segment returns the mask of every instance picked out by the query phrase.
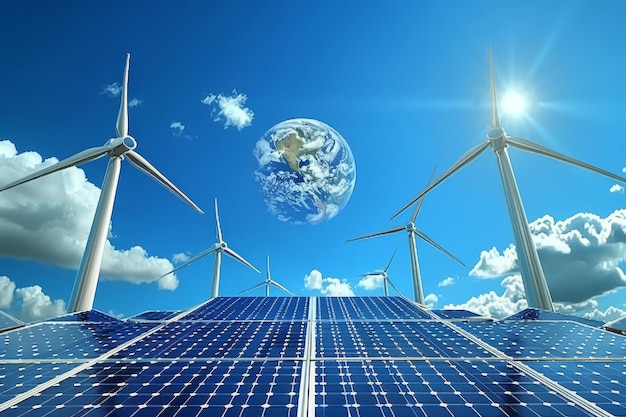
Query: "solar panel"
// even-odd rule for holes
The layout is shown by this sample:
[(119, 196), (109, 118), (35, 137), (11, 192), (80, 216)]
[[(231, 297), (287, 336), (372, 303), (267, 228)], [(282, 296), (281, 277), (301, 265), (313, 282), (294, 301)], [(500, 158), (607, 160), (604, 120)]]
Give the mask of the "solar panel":
[(595, 416), (626, 415), (626, 407), (621, 399), (626, 391), (625, 337), (575, 321), (518, 317), (494, 322), (462, 312), (442, 310), (435, 314), (401, 297), (219, 297), (185, 312), (147, 312), (123, 321), (95, 311), (65, 316), (51, 321), (25, 326), (2, 333), (3, 348), (0, 352), (0, 411), (3, 416), (29, 416), (80, 415), (113, 417), (176, 416), (268, 417), (341, 416), (359, 417), (438, 416)]
[(443, 319), (462, 319), (485, 320), (491, 320), (490, 318), (481, 316), (475, 313), (465, 310), (429, 310), (434, 314)]
[(17, 326), (21, 326), (23, 323), (19, 320), (0, 310), (0, 331), (7, 329), (13, 328)]
[(609, 330), (626, 335), (626, 317), (620, 319), (606, 324), (605, 327)]
[(502, 320), (540, 320), (547, 321), (545, 320), (556, 321), (573, 321), (594, 327), (600, 327), (604, 325), (602, 321), (587, 319), (571, 315), (567, 315), (559, 313), (541, 310), (532, 308), (529, 308), (522, 311)]

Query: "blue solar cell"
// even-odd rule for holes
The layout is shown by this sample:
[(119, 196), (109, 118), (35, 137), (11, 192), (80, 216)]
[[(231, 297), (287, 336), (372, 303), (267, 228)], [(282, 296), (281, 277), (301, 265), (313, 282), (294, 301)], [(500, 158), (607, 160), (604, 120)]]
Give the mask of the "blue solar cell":
[(600, 327), (604, 325), (602, 321), (587, 319), (580, 317), (547, 311), (531, 308), (526, 309), (502, 320), (531, 320), (554, 321), (572, 321), (591, 326), (592, 327)]
[(362, 361), (321, 361), (316, 363), (316, 415), (325, 416), (396, 416), (401, 415), (430, 416), (560, 416), (585, 416), (590, 415), (581, 408), (522, 373), (505, 361), (404, 361), (368, 360)]
[[(441, 318), (446, 319), (451, 319), (478, 318), (483, 317), (475, 313), (465, 310), (429, 310), (434, 314)], [(487, 318), (484, 319), (488, 320)]]
[(68, 322), (111, 323), (116, 323), (121, 320), (96, 310), (88, 311), (73, 313), (53, 318), (46, 320), (46, 322)]
[(570, 321), (517, 321), (507, 320), (496, 322), (460, 322), (455, 324), (474, 334), (487, 343), (508, 355), (518, 358), (617, 358), (626, 357), (626, 338), (615, 334)]
[(40, 363), (0, 364), (0, 403), (7, 401), (18, 395), (52, 379), (57, 376), (75, 367), (75, 363), (60, 363)]
[(322, 320), (358, 320), (367, 319), (390, 320), (403, 320), (430, 319), (432, 318), (428, 313), (409, 301), (401, 297), (324, 297), (317, 300), (317, 317)]
[(119, 352), (115, 357), (136, 359), (145, 358), (220, 358), (224, 357), (233, 358), (281, 358), (286, 357), (295, 358), (303, 355), (306, 332), (305, 322), (265, 322), (253, 321), (229, 322), (210, 321), (206, 322), (180, 322), (168, 324), (154, 333)]
[(0, 331), (1, 331), (19, 326), (23, 324), (21, 321), (0, 310)]
[(43, 416), (54, 412), (69, 415), (76, 412), (105, 416), (132, 415), (202, 415), (209, 416), (272, 415), (295, 416), (298, 399), (300, 370), (298, 362), (284, 361), (170, 361), (133, 362), (118, 361), (99, 363), (50, 388), (4, 412), (10, 416)]
[(317, 324), (317, 357), (353, 357), (357, 358), (370, 357), (493, 357), (493, 355), (475, 343), (462, 336), (443, 323), (431, 321), (414, 322), (400, 321), (343, 321), (339, 322), (322, 322)]
[(158, 321), (162, 321), (170, 319), (181, 313), (181, 310), (173, 311), (161, 311), (157, 310), (155, 311), (147, 311), (131, 317), (130, 316), (129, 320), (137, 320)]
[(626, 405), (624, 398), (626, 391), (626, 362), (622, 361), (616, 362), (575, 362), (544, 361), (540, 362), (529, 362), (528, 365), (568, 389), (576, 392), (582, 397), (615, 415), (626, 416)]
[(76, 359), (95, 358), (115, 347), (143, 333), (152, 328), (155, 324), (129, 323), (118, 321), (114, 323), (42, 323), (20, 328), (0, 334), (0, 344), (4, 345), (0, 353), (0, 360), (11, 359)]
[(308, 315), (308, 298), (304, 297), (219, 297), (210, 301), (185, 317), (184, 320), (288, 320), (305, 320)]

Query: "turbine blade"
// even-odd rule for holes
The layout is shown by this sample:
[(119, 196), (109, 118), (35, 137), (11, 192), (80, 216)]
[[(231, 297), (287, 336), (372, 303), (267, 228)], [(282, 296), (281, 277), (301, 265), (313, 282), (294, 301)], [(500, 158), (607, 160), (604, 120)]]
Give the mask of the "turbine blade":
[(511, 145), (522, 150), (545, 156), (583, 168), (621, 182), (626, 182), (626, 178), (615, 174), (595, 166), (552, 150), (548, 148), (528, 140), (520, 138), (507, 137), (506, 142)]
[[(420, 199), (418, 204), (415, 209), (411, 217), (411, 221), (413, 224), (416, 220), (423, 204), (425, 198), (421, 198), (423, 199)], [(431, 184), (438, 166), (435, 166), (427, 184), (427, 186)]]
[(399, 227), (395, 227), (378, 232), (347, 240), (346, 242), (348, 242), (370, 238), (394, 233), (405, 230), (405, 226), (397, 226)]
[(399, 290), (392, 281), (388, 278), (387, 279), (388, 284), (390, 284), (393, 289), (398, 293), (398, 295), (402, 296), (402, 295)]
[(392, 262), (398, 249), (396, 248), (389, 261), (386, 267), (383, 272), (384, 273), (386, 273)]
[(250, 291), (260, 287), (266, 284), (264, 283), (266, 282), (262, 282), (260, 283), (238, 293), (238, 294), (242, 294)]
[(106, 146), (95, 147), (82, 151), (74, 155), (47, 167), (43, 168), (28, 175), (12, 182), (4, 186), (0, 187), (0, 192), (14, 187), (33, 180), (67, 168), (73, 166), (77, 166), (84, 163), (101, 157), (110, 151), (110, 147), (105, 145)]
[(217, 198), (215, 198), (214, 203), (215, 208), (216, 226), (216, 237), (219, 242), (223, 242), (220, 220), (219, 221), (219, 216)]
[(383, 273), (381, 272), (369, 272), (371, 273), (361, 274), (357, 274), (356, 276), (368, 277), (370, 276), (374, 277), (379, 276), (383, 276)]
[(446, 171), (438, 178), (428, 186), (419, 194), (409, 202), (406, 204), (391, 217), (392, 220), (405, 210), (440, 184), (473, 160), (491, 144), (488, 140), (472, 148), (460, 158)]
[(490, 128), (500, 127), (500, 120), (497, 97), (494, 66), (493, 65), (492, 51), (490, 45), (489, 50), (489, 66), (490, 88)]
[(235, 251), (228, 247), (227, 247), (223, 249), (225, 253), (226, 253), (235, 259), (252, 269), (258, 273), (260, 273), (260, 271), (250, 263), (241, 256), (235, 252)]
[(464, 263), (429, 237), (426, 234), (419, 230), (416, 230), (415, 233), (423, 240), (435, 248), (449, 257), (456, 262), (464, 267), (466, 266)]
[(193, 263), (210, 254), (215, 252), (219, 249), (218, 245), (214, 244), (208, 249), (196, 255), (177, 267), (167, 273), (158, 278), (161, 278), (175, 272)]
[(128, 136), (128, 77), (129, 69), (130, 53), (127, 53), (126, 65), (124, 71), (123, 82), (120, 101), (120, 106), (117, 119), (116, 126), (116, 132), (118, 137), (124, 137)]
[(143, 157), (133, 150), (128, 150), (125, 155), (131, 163), (141, 171), (151, 177), (175, 195), (188, 204), (201, 214), (205, 213), (188, 197), (169, 180), (159, 171)]
[(279, 283), (273, 280), (270, 280), (270, 284), (271, 284), (285, 292), (293, 296), (295, 295), (291, 292), (285, 287)]

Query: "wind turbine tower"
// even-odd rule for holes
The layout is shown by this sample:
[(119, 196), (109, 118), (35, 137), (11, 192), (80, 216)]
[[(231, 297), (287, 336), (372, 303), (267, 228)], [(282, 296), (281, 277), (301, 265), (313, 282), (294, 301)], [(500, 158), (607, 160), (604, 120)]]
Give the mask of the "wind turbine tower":
[(126, 159), (138, 169), (154, 179), (191, 206), (200, 213), (205, 213), (152, 165), (134, 150), (138, 143), (128, 132), (128, 82), (130, 54), (127, 54), (121, 96), (121, 101), (116, 126), (116, 137), (109, 140), (102, 146), (87, 149), (48, 167), (44, 168), (6, 185), (0, 188), (0, 192), (72, 166), (77, 166), (107, 155), (109, 159), (100, 195), (92, 225), (78, 272), (69, 304), (69, 311), (74, 312), (91, 310), (93, 306), (99, 275), (119, 178), (122, 160)]
[(223, 252), (260, 274), (260, 271), (227, 245), (223, 238), (219, 216), (217, 199), (216, 197), (215, 202), (216, 232), (216, 237), (217, 241), (208, 249), (196, 255), (166, 274), (162, 275), (161, 277), (171, 274), (215, 252), (215, 257), (210, 299), (218, 296), (219, 292), (220, 275), (221, 267), (221, 253)]
[(422, 198), (436, 187), (472, 161), (489, 147), (494, 151), (497, 160), (516, 245), (519, 266), (529, 306), (549, 311), (554, 311), (552, 300), (529, 226), (507, 150), (508, 145), (530, 152), (545, 156), (583, 168), (590, 170), (621, 182), (626, 182), (626, 178), (616, 175), (597, 167), (557, 152), (528, 140), (509, 136), (501, 125), (497, 99), (495, 78), (492, 55), (490, 47), (489, 52), (490, 96), (490, 115), (489, 120), (490, 128), (487, 134), (487, 140), (474, 147), (467, 152), (444, 173), (392, 216), (392, 219)]

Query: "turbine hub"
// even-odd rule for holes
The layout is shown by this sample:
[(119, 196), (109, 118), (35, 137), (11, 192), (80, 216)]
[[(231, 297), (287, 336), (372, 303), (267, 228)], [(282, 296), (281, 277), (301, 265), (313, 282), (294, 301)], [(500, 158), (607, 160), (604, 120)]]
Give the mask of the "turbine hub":
[(416, 230), (415, 225), (413, 222), (409, 222), (405, 227), (407, 231), (414, 231)]
[(222, 249), (228, 248), (227, 247), (227, 243), (225, 242), (220, 242), (219, 246), (221, 250)]
[(487, 134), (487, 138), (490, 140), (494, 140), (499, 139), (505, 137), (505, 132), (503, 128), (499, 127), (493, 127), (495, 128), (490, 129)]
[(110, 144), (113, 146), (110, 152), (110, 156), (114, 157), (122, 155), (131, 150), (133, 150), (136, 148), (137, 144), (136, 140), (131, 136), (122, 137), (111, 139)]

